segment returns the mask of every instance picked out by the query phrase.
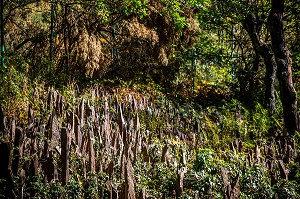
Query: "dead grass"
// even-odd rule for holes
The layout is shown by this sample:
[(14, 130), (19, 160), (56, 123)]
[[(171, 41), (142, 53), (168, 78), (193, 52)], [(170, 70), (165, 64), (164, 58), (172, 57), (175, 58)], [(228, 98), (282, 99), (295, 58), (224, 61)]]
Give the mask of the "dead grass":
[(103, 52), (102, 44), (100, 38), (92, 34), (90, 36), (87, 31), (83, 31), (79, 36), (79, 39), (77, 45), (78, 50), (79, 54), (79, 58), (81, 59), (81, 63), (83, 63), (85, 68), (86, 74), (88, 76), (93, 76), (94, 72), (96, 71), (99, 76), (103, 75), (107, 70), (110, 63), (110, 62), (105, 56)]
[(128, 34), (129, 32), (130, 37), (142, 39), (149, 41), (153, 46), (159, 42), (159, 37), (157, 31), (155, 31), (155, 30), (145, 26), (144, 24), (140, 23), (136, 17), (133, 18), (133, 19), (129, 21), (125, 21), (125, 31), (127, 30)]

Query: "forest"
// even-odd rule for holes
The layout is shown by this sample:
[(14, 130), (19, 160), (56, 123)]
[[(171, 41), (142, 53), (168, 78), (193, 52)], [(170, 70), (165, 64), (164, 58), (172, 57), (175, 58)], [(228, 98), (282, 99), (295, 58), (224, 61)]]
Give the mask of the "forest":
[(0, 76), (0, 198), (67, 198), (118, 199), (165, 199), (170, 198), (207, 199), (296, 199), (300, 197), (300, 123), (298, 102), (300, 93), (300, 0), (88, 0), (0, 0), (1, 57)]

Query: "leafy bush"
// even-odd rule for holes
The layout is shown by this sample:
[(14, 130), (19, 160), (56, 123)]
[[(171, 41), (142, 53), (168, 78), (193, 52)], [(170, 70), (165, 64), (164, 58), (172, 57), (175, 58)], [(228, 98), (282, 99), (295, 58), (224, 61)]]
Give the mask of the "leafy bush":
[(275, 195), (272, 189), (270, 180), (269, 175), (269, 171), (263, 165), (259, 164), (254, 164), (253, 166), (249, 167), (246, 168), (242, 175), (241, 181), (241, 185), (242, 197), (247, 198), (254, 198), (252, 199), (259, 198), (271, 198)]
[(299, 189), (299, 184), (297, 182), (293, 181), (285, 180), (286, 179), (281, 179), (274, 188), (274, 189), (278, 195), (279, 198), (284, 198), (295, 199), (300, 198)]
[(196, 157), (193, 168), (194, 168), (196, 177), (200, 180), (194, 185), (194, 188), (198, 191), (201, 196), (205, 197), (210, 196), (214, 196), (217, 198), (222, 198), (222, 184), (221, 179), (219, 174), (218, 176), (218, 160), (214, 159), (213, 157), (214, 151), (212, 151), (208, 149), (199, 149), (198, 154)]

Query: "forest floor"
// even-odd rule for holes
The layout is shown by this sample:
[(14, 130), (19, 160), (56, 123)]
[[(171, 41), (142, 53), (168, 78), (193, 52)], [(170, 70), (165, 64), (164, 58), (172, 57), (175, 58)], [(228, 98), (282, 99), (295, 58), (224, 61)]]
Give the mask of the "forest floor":
[(2, 140), (1, 145), (1, 176), (7, 180), (2, 183), (2, 197), (6, 196), (48, 198), (182, 198), (299, 198), (300, 189), (299, 154), (298, 156), (300, 133), (293, 138), (283, 137), (282, 121), (279, 116), (270, 117), (267, 111), (258, 103), (251, 112), (236, 100), (229, 100), (217, 106), (208, 106), (204, 108), (193, 102), (175, 102), (156, 90), (144, 90), (140, 88), (93, 86), (83, 91), (73, 84), (59, 91), (39, 85), (28, 91), (26, 101), (16, 97), (7, 102), (1, 115)]

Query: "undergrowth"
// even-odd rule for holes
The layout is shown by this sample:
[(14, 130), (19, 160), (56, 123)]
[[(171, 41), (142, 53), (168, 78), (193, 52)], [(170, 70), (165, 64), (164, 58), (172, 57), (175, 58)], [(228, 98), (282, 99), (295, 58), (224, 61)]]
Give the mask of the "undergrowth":
[[(129, 95), (137, 99), (145, 97), (153, 105), (138, 113), (140, 121), (140, 132), (152, 135), (145, 140), (150, 143), (149, 148), (150, 162), (146, 162), (141, 159), (135, 160), (134, 165), (137, 192), (145, 188), (148, 195), (154, 198), (166, 197), (175, 198), (176, 182), (179, 168), (187, 166), (187, 172), (184, 177), (185, 186), (184, 191), (184, 198), (193, 198), (197, 195), (201, 198), (208, 198), (212, 195), (216, 198), (223, 198), (226, 193), (226, 187), (230, 181), (239, 180), (241, 198), (271, 198), (276, 195), (280, 198), (299, 198), (299, 163), (293, 161), (287, 166), (290, 170), (289, 176), (290, 180), (278, 178), (275, 184), (271, 183), (270, 173), (263, 164), (255, 161), (249, 166), (246, 157), (258, 144), (262, 150), (261, 144), (268, 143), (271, 138), (283, 137), (282, 110), (280, 106), (274, 115), (270, 116), (269, 112), (258, 102), (253, 109), (245, 108), (240, 102), (235, 99), (223, 102), (217, 106), (203, 107), (194, 102), (182, 102), (174, 101), (165, 95), (162, 88), (150, 81), (145, 85), (137, 83), (126, 83), (119, 80), (93, 83), (89, 88), (82, 89), (73, 82), (61, 87), (60, 92), (69, 108), (79, 103), (84, 99), (88, 99), (89, 103), (103, 106), (103, 99), (97, 99), (93, 93), (97, 89), (108, 94), (117, 100), (126, 102), (125, 98)], [(31, 82), (18, 71), (11, 69), (5, 81), (1, 81), (1, 105), (7, 113), (7, 117), (15, 117), (26, 125), (28, 118), (28, 104), (33, 109), (34, 115), (44, 119), (48, 117), (47, 106), (47, 93), (55, 88), (48, 87), (39, 82)], [(87, 174), (86, 178), (82, 178), (82, 170), (70, 170), (72, 177), (64, 187), (59, 181), (48, 185), (44, 183), (45, 176), (40, 175), (33, 179), (26, 179), (25, 187), (18, 187), (19, 194), (22, 190), (29, 194), (34, 191), (36, 197), (45, 198), (96, 198), (100, 195), (108, 198), (108, 191), (105, 183), (109, 179), (120, 185), (123, 181), (118, 174), (110, 177), (107, 173)], [(243, 151), (232, 150), (229, 145), (237, 139), (243, 141)], [(163, 162), (161, 158), (163, 146), (168, 146), (168, 153), (170, 160)], [(79, 165), (82, 160), (73, 154), (71, 158), (71, 165)], [(221, 173), (225, 169), (227, 173), (228, 181), (227, 183)], [(298, 149), (300, 137), (298, 132), (295, 137)], [(124, 112), (124, 117), (134, 113)], [(148, 117), (155, 112), (156, 117)], [(190, 138), (180, 138), (180, 134)], [(186, 162), (182, 163), (183, 156), (185, 156)], [(169, 131), (174, 136), (168, 137)], [(99, 143), (94, 143), (97, 149)], [(157, 130), (162, 128), (164, 132)], [(18, 177), (14, 181), (19, 182)]]

